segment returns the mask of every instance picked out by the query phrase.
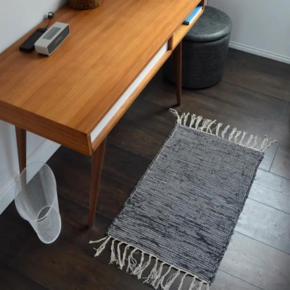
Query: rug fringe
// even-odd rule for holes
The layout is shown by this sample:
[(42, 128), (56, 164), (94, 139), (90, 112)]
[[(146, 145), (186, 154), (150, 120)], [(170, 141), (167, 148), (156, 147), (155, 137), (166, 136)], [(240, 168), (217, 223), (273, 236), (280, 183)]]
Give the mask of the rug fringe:
[[(204, 119), (200, 116), (196, 116), (195, 114), (191, 114), (191, 118), (189, 118), (190, 113), (185, 113), (179, 114), (176, 110), (171, 108), (169, 110), (172, 114), (176, 116), (177, 124), (178, 124), (210, 134), (214, 135), (247, 148), (264, 153), (271, 145), (278, 141), (274, 139), (269, 139), (266, 135), (263, 140), (258, 136), (250, 135), (246, 141), (247, 132), (243, 132), (238, 130), (237, 128), (233, 128), (231, 132), (229, 132), (230, 125), (228, 125), (222, 130), (223, 123), (218, 123), (214, 129), (211, 128), (216, 122), (216, 120)], [(189, 119), (191, 120), (188, 122)]]
[[(184, 282), (186, 277), (191, 277), (192, 280), (188, 289), (189, 290), (197, 289), (198, 290), (209, 290), (209, 283), (206, 281), (201, 279), (197, 276), (178, 268), (163, 261), (153, 255), (139, 249), (127, 243), (121, 241), (110, 236), (108, 236), (96, 241), (90, 241), (89, 244), (100, 243), (102, 244), (98, 248), (94, 248), (95, 252), (94, 258), (100, 255), (111, 240), (111, 253), (110, 264), (115, 263), (122, 270), (126, 262), (128, 263), (126, 271), (140, 279), (144, 279), (144, 282), (152, 286), (156, 289), (160, 288), (164, 290), (170, 290), (171, 286), (180, 275), (180, 282), (178, 290), (184, 290)], [(151, 266), (151, 271), (147, 277), (142, 277), (143, 272), (150, 267)], [(138, 252), (141, 256), (139, 264), (133, 255)], [(170, 275), (168, 275), (172, 269), (176, 272)], [(154, 258), (156, 262), (152, 264), (154, 265), (150, 265)], [(123, 253), (120, 245), (124, 245)], [(166, 265), (168, 269), (165, 268)]]

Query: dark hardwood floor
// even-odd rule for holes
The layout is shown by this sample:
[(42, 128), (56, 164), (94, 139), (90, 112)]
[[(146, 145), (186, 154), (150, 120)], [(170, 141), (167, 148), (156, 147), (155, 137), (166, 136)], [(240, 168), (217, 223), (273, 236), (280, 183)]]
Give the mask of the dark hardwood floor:
[[(85, 227), (88, 213), (90, 178), (90, 159), (63, 147), (48, 162), (56, 176), (63, 227), (59, 238), (53, 245), (44, 245), (38, 239), (29, 224), (20, 218), (13, 203), (0, 217), (0, 289), (56, 289), (143, 290), (153, 288), (109, 264), (109, 248), (97, 259), (93, 258), (94, 251), (87, 241), (102, 237), (113, 219), (117, 214), (174, 126), (175, 119), (168, 111), (168, 107), (173, 106), (175, 102), (175, 87), (164, 79), (161, 71), (151, 82), (111, 133), (108, 139), (100, 196), (97, 211), (95, 228), (89, 230)], [(290, 65), (277, 62), (230, 49), (223, 81), (211, 88), (196, 91), (184, 90), (182, 104), (177, 110), (195, 113), (205, 117), (217, 119), (222, 122), (259, 135), (267, 135), (277, 138), (280, 142), (268, 151), (259, 169), (248, 199), (216, 278), (210, 290), (290, 290), (290, 284), (290, 104)]]

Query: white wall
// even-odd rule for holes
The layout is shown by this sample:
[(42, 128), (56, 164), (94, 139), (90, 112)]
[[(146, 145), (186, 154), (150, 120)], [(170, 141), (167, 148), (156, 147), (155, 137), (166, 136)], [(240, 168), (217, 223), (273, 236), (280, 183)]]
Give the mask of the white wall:
[(288, 63), (290, 63), (290, 0), (224, 0), (208, 0), (208, 5), (215, 7), (227, 13), (233, 21), (233, 28), (230, 46), (237, 49)]
[[(40, 23), (48, 12), (55, 11), (67, 1), (64, 0), (0, 0), (0, 53), (8, 47), (31, 29)], [(18, 170), (18, 162), (16, 146), (15, 130), (13, 126), (2, 121), (0, 121), (0, 215), (13, 199), (15, 187), (15, 179), (19, 173)], [(29, 163), (35, 161), (41, 161), (46, 162), (57, 149), (58, 149), (59, 145), (53, 142), (49, 141), (28, 132), (27, 153)]]

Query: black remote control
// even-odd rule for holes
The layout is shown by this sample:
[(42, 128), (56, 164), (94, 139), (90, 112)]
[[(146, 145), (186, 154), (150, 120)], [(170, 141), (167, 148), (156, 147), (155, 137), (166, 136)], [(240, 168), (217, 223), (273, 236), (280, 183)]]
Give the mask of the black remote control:
[(32, 51), (34, 49), (34, 45), (37, 40), (47, 31), (47, 28), (38, 28), (21, 46), (19, 48), (21, 51), (28, 52)]

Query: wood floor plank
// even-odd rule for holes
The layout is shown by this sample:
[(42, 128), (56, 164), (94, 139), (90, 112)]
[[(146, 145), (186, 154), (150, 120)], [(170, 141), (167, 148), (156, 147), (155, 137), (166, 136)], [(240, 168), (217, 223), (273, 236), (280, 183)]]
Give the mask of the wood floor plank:
[(279, 146), (278, 150), (272, 165), (271, 168), (270, 172), (271, 172), (277, 175), (290, 179), (290, 147), (287, 147)]
[(290, 280), (289, 270), (290, 264), (290, 255), (284, 253), (252, 239), (240, 234), (235, 233), (232, 238), (229, 246), (220, 266), (220, 269), (265, 290), (289, 290)]
[[(238, 108), (240, 112), (245, 114), (248, 116), (252, 116), (266, 117), (270, 119), (281, 119), (287, 102), (262, 93), (250, 90), (250, 89), (237, 86), (235, 84), (229, 83), (225, 81), (222, 81), (215, 86), (202, 90), (198, 92), (214, 100), (218, 100), (220, 103), (233, 108), (231, 109)], [(263, 106), (260, 105), (263, 103)]]
[(16, 211), (14, 203), (13, 203), (0, 215), (0, 227), (1, 231), (0, 240), (0, 261), (10, 265), (14, 262), (15, 259), (21, 254), (28, 244), (34, 234), (34, 232), (32, 228), (28, 222), (22, 219)]
[(284, 114), (282, 120), (285, 124), (289, 124), (290, 122), (290, 102), (288, 102), (287, 107), (285, 109)]
[[(148, 94), (142, 99), (138, 98), (127, 112), (123, 117), (122, 120), (128, 120), (137, 127), (139, 127), (139, 124), (149, 129), (157, 132), (162, 135), (168, 135), (168, 134), (173, 126), (175, 120), (173, 115), (169, 111), (169, 106), (165, 107), (157, 103), (154, 103), (146, 100), (147, 97), (152, 95), (152, 90), (150, 90)], [(156, 79), (157, 82), (159, 82), (163, 79), (161, 75), (160, 79)], [(153, 84), (149, 86), (154, 88)]]
[(133, 152), (137, 154), (151, 159), (152, 160), (156, 155), (172, 130), (175, 124), (175, 117), (169, 112), (168, 108), (146, 101), (142, 99), (138, 99), (120, 121), (110, 134), (108, 140), (112, 143), (120, 147)]
[[(140, 122), (138, 127), (134, 126), (131, 122), (132, 121), (122, 120), (118, 125), (115, 130), (114, 129), (110, 135), (109, 140), (113, 143), (123, 148), (126, 148), (131, 151), (139, 155), (143, 156), (147, 158), (153, 159), (159, 151), (163, 143), (164, 143), (172, 129), (173, 129), (174, 123), (163, 133), (161, 134), (153, 129), (148, 129), (144, 123), (147, 123), (145, 119), (143, 123)], [(120, 137), (123, 135), (124, 139)]]
[(242, 87), (254, 90), (258, 92), (266, 94), (289, 101), (290, 101), (290, 86), (289, 79), (279, 76), (274, 76), (270, 74), (248, 68), (245, 66), (238, 66), (228, 61), (225, 68), (224, 73), (223, 80), (230, 82), (230, 83), (238, 85)]
[(247, 53), (245, 52), (233, 49), (230, 48), (228, 52), (227, 63), (237, 67), (244, 67), (251, 70), (262, 73), (267, 74), (273, 77), (279, 77), (288, 80), (290, 76), (290, 65), (282, 62), (278, 62), (274, 60)]
[(264, 170), (266, 171), (270, 171), (270, 169), (274, 160), (276, 153), (278, 149), (278, 145), (277, 147), (275, 144), (269, 148), (265, 153), (265, 155), (261, 163), (259, 168)]
[(220, 270), (217, 273), (217, 274), (216, 278), (211, 286), (210, 290), (261, 290), (261, 288), (259, 288), (246, 282), (231, 275)]
[[(233, 276), (223, 271), (219, 270), (218, 271), (216, 277), (213, 283), (210, 287), (210, 290), (261, 290), (261, 288), (259, 288), (247, 282)], [(186, 277), (183, 283), (183, 285), (182, 290), (189, 289), (192, 279), (191, 277)], [(181, 275), (180, 275), (171, 286), (170, 290), (181, 290), (179, 289), (180, 283), (180, 279)], [(206, 290), (206, 288), (202, 286), (202, 289), (198, 289), (198, 286), (195, 286), (193, 290)], [(158, 290), (162, 289), (158, 288)], [(153, 289), (152, 286), (151, 289)]]
[(274, 174), (273, 173), (258, 169), (257, 174), (255, 178), (255, 184), (261, 185), (265, 187), (281, 193), (290, 195), (290, 180), (287, 179)]
[(15, 289), (28, 290), (43, 290), (47, 289), (38, 283), (28, 278), (11, 267), (7, 265), (0, 263), (0, 286), (1, 290), (11, 290)]
[[(206, 104), (210, 106), (218, 105), (220, 109), (225, 109), (234, 111), (239, 110), (241, 115), (256, 117), (257, 119), (265, 117), (266, 118), (279, 120), (282, 118), (284, 110), (287, 104), (287, 102), (273, 97), (244, 88), (235, 85), (224, 81), (223, 81), (212, 87), (200, 90), (184, 90), (183, 95), (187, 97), (184, 104), (179, 107), (182, 110), (188, 111), (187, 105), (190, 101), (191, 96), (191, 102), (202, 104)], [(174, 85), (170, 84), (167, 80), (163, 79), (153, 87), (151, 93), (149, 92), (145, 98), (146, 100), (157, 103), (163, 106), (170, 107), (171, 105), (171, 97), (173, 94)], [(260, 106), (262, 102), (264, 106)]]
[(281, 193), (281, 192), (270, 189), (254, 182), (249, 194), (249, 198), (276, 209), (284, 212), (290, 214), (290, 195), (288, 194)]
[(246, 202), (245, 206), (237, 224), (235, 230), (236, 231), (254, 239), (257, 240), (284, 252), (290, 254), (290, 215), (273, 208), (265, 205), (253, 200), (249, 199)]

